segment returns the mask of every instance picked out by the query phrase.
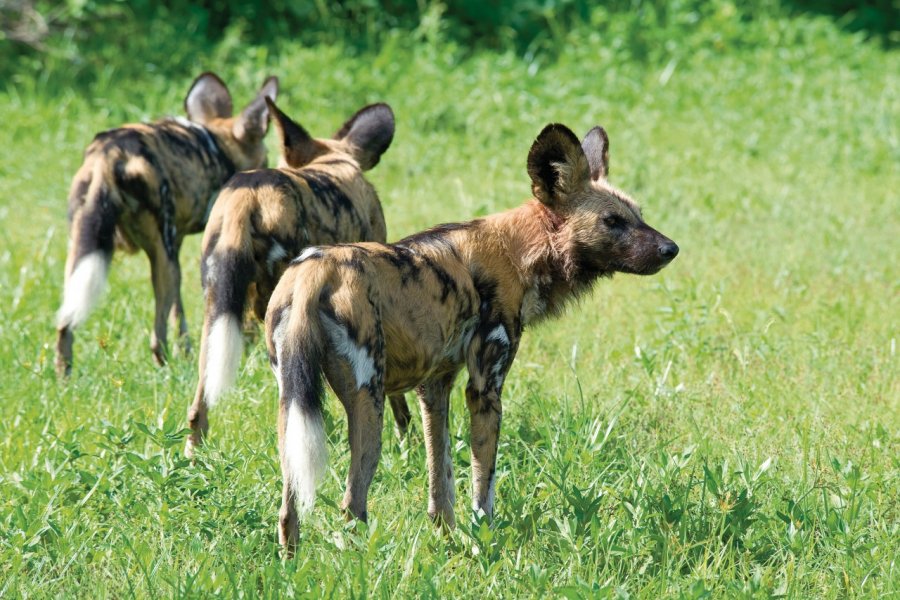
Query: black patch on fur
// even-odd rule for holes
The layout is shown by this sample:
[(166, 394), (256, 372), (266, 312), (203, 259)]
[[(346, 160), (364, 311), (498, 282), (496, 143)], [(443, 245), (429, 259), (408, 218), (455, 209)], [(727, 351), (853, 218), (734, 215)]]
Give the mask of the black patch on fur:
[(67, 217), (70, 225), (76, 211), (84, 205), (89, 187), (91, 182), (91, 177), (87, 176), (73, 183), (68, 200), (68, 206)]
[(159, 194), (160, 202), (160, 210), (157, 216), (164, 248), (169, 259), (176, 263), (178, 259), (177, 230), (175, 223), (175, 206), (170, 187), (167, 179), (163, 178), (160, 184)]
[[(473, 282), (477, 293), (478, 293), (481, 305), (481, 317), (490, 316), (490, 312), (496, 302), (497, 290), (497, 281), (481, 273), (476, 271), (473, 275)], [(489, 312), (485, 316), (485, 311)]]
[(160, 139), (173, 154), (189, 157), (199, 157), (207, 170), (207, 174), (216, 173), (217, 177), (216, 187), (234, 174), (235, 170), (234, 164), (225, 152), (212, 132), (200, 125), (186, 126), (174, 120), (165, 120), (154, 125), (160, 135)]
[(82, 207), (78, 212), (78, 230), (72, 233), (76, 239), (75, 250), (75, 259), (72, 264), (76, 265), (81, 258), (95, 251), (102, 251), (108, 260), (113, 253), (115, 231), (120, 209), (112, 200), (106, 184), (101, 184), (95, 196), (87, 199)]
[(150, 191), (145, 181), (142, 177), (130, 176), (125, 172), (126, 160), (116, 161), (114, 168), (114, 176), (116, 184), (120, 192), (134, 199), (142, 205), (147, 206), (150, 195)]
[(457, 282), (453, 279), (445, 269), (434, 261), (430, 256), (423, 256), (422, 260), (431, 270), (437, 279), (441, 287), (441, 302), (446, 302), (450, 294), (455, 294), (458, 290)]
[(283, 362), (279, 365), (282, 384), (281, 402), (286, 408), (291, 401), (308, 415), (317, 415), (321, 413), (322, 407), (322, 398), (324, 391), (321, 366), (321, 349), (312, 344), (306, 344), (301, 348), (295, 350), (293, 344), (288, 344), (283, 350)]
[(394, 245), (410, 246), (447, 244), (447, 235), (455, 231), (464, 230), (476, 225), (481, 220), (475, 220), (470, 222), (456, 223), (449, 223), (436, 226), (429, 229), (409, 236), (395, 243)]
[(215, 276), (211, 278), (209, 270), (204, 259), (203, 264), (203, 286), (213, 295), (213, 308), (210, 317), (210, 323), (223, 314), (229, 314), (241, 321), (246, 307), (249, 287), (256, 277), (256, 266), (252, 256), (232, 250), (221, 252), (214, 252), (212, 256), (212, 267)]
[(401, 284), (405, 286), (412, 282), (418, 282), (421, 274), (421, 270), (415, 259), (415, 256), (406, 248), (395, 246), (391, 246), (390, 251), (383, 256), (399, 273), (401, 280)]
[(351, 214), (358, 221), (359, 217), (354, 209), (353, 204), (349, 198), (328, 173), (307, 168), (297, 171), (301, 178), (305, 181), (316, 198), (328, 205), (333, 216), (338, 219), (342, 211)]

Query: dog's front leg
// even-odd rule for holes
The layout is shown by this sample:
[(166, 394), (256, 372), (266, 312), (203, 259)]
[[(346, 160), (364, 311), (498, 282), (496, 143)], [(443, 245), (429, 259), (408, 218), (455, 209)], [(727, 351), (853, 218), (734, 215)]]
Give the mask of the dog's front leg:
[(457, 372), (453, 372), (437, 380), (421, 385), (416, 391), (420, 404), (423, 422), (429, 479), (429, 491), (428, 514), (437, 525), (453, 529), (455, 525), (454, 505), (455, 501), (455, 490), (449, 436), (449, 394)]
[(473, 498), (472, 507), (475, 512), (481, 512), (488, 517), (492, 517), (495, 497), (495, 469), (502, 410), (499, 391), (494, 389), (488, 390), (480, 389), (470, 380), (466, 390), (466, 397), (471, 419), (471, 429), (470, 438), (472, 457)]
[(495, 492), (495, 472), (498, 442), (502, 413), (501, 398), (502, 386), (518, 345), (518, 326), (511, 329), (492, 319), (484, 323), (469, 348), (468, 367), (470, 377), (466, 390), (466, 398), (471, 420), (470, 440), (472, 453), (473, 509), (476, 513), (482, 513), (490, 519), (493, 515)]

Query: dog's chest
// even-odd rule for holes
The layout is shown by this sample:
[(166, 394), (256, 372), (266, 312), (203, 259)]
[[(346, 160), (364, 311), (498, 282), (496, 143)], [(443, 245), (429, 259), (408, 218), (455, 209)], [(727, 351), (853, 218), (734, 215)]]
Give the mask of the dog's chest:
[(531, 287), (527, 289), (522, 299), (522, 303), (520, 311), (520, 318), (523, 325), (527, 325), (544, 315), (547, 309), (547, 302), (540, 285), (544, 282), (537, 281)]

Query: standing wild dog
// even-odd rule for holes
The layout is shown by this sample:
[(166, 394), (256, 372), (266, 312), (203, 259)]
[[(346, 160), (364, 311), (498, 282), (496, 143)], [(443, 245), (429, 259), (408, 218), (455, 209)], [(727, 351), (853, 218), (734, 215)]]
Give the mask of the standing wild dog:
[(213, 73), (204, 73), (195, 80), (184, 102), (188, 120), (170, 117), (151, 124), (133, 124), (98, 134), (85, 152), (84, 162), (74, 178), (68, 200), (69, 240), (63, 303), (57, 314), (57, 370), (62, 376), (70, 373), (73, 357), (73, 330), (84, 322), (104, 288), (114, 247), (132, 252), (140, 248), (149, 256), (156, 306), (151, 348), (157, 363), (164, 364), (167, 354), (167, 317), (183, 336), (187, 331), (180, 292), (179, 250), (185, 235), (203, 230), (212, 201), (223, 183), (237, 171), (266, 165), (266, 151), (263, 139), (268, 129), (268, 109), (264, 98), (277, 96), (278, 81), (274, 76), (267, 79), (254, 100), (236, 117), (232, 117), (232, 98), (224, 83)]
[[(237, 174), (225, 185), (211, 213), (203, 240), (201, 267), (205, 306), (199, 361), (199, 383), (187, 417), (192, 432), (187, 441), (186, 454), (190, 456), (208, 430), (208, 409), (235, 380), (242, 353), (241, 320), (250, 306), (259, 320), (263, 320), (271, 293), (292, 257), (309, 245), (357, 241), (386, 241), (386, 224), (375, 189), (362, 174), (376, 165), (393, 140), (395, 125), (393, 112), (387, 104), (366, 105), (345, 123), (331, 139), (315, 139), (269, 101), (269, 106), (281, 144), (280, 167)], [(410, 417), (403, 395), (393, 399), (399, 430), (404, 431)]]
[(581, 143), (565, 125), (548, 125), (535, 140), (526, 162), (535, 198), (519, 208), (466, 223), (443, 225), (389, 245), (366, 243), (307, 249), (285, 273), (271, 297), (266, 317), (267, 349), (280, 389), (279, 444), (283, 476), (280, 539), (290, 552), (298, 536), (297, 503), (309, 508), (325, 466), (326, 444), (322, 418), (323, 374), (347, 411), (351, 462), (342, 506), (358, 519), (367, 518), (367, 493), (380, 456), (384, 395), (416, 389), (423, 417), (429, 476), (429, 516), (451, 528), (455, 523), (453, 480), (448, 427), (449, 395), (454, 379), (465, 364), (470, 375), (465, 394), (471, 420), (473, 508), (491, 516), (494, 503), (494, 473), (501, 416), (501, 391), (524, 327), (560, 313), (567, 302), (590, 289), (592, 282), (617, 272), (653, 275), (677, 256), (678, 246), (644, 222), (637, 204), (607, 183), (608, 139), (603, 129), (595, 126)]

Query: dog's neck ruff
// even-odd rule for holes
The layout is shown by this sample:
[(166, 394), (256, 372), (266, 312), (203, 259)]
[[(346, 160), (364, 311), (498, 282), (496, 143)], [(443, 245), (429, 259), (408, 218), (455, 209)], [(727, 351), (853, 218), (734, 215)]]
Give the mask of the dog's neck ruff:
[(498, 240), (490, 251), (505, 254), (518, 275), (523, 295), (523, 316), (526, 323), (534, 323), (560, 314), (568, 304), (590, 289), (596, 280), (609, 274), (590, 270), (580, 259), (566, 227), (564, 217), (538, 201), (534, 200), (524, 205), (501, 214), (490, 226)]

